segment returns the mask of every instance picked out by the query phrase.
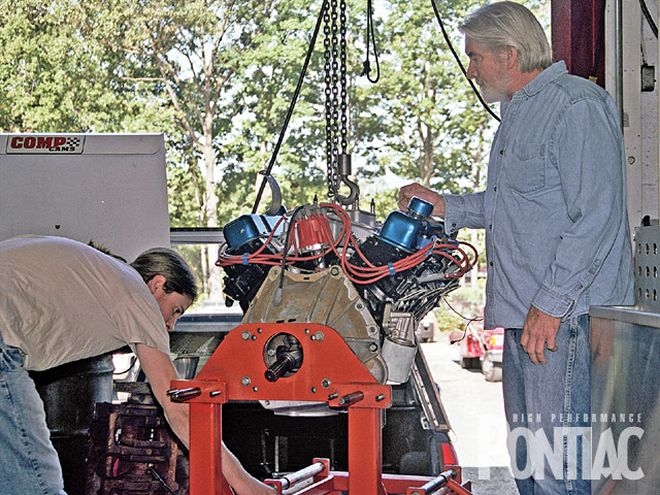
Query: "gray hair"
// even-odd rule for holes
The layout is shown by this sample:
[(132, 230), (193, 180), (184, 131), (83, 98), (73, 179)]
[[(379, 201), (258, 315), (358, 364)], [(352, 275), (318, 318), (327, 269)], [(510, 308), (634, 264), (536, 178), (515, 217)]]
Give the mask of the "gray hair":
[(552, 52), (545, 33), (539, 22), (529, 9), (522, 5), (511, 1), (503, 1), (483, 6), (468, 16), (459, 29), (464, 34), (477, 42), (485, 45), (494, 50), (510, 46), (518, 50), (519, 68), (521, 72), (530, 72), (536, 69), (544, 69), (552, 65)]
[(164, 290), (168, 293), (175, 292), (190, 297), (194, 302), (198, 295), (198, 290), (194, 275), (191, 269), (181, 255), (171, 249), (163, 248), (154, 248), (146, 251), (141, 254), (130, 264), (141, 276), (143, 280), (147, 283), (156, 276), (161, 274), (165, 279)]

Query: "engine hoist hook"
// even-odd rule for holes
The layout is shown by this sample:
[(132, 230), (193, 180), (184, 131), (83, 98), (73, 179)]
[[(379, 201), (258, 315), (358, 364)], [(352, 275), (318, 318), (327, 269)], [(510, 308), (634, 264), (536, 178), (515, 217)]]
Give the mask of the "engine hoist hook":
[(345, 206), (351, 205), (355, 205), (359, 198), (360, 190), (358, 184), (348, 178), (352, 173), (351, 155), (346, 153), (340, 153), (338, 162), (339, 174), (340, 180), (349, 188), (350, 192), (348, 196), (344, 196), (339, 194), (335, 196), (336, 201)]

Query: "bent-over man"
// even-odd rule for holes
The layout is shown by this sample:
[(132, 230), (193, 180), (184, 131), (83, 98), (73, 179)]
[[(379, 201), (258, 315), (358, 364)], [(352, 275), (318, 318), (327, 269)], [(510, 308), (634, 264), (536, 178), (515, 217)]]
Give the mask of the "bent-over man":
[[(0, 493), (28, 495), (64, 495), (62, 474), (57, 454), (50, 440), (43, 405), (27, 370), (41, 371), (69, 362), (106, 353), (128, 345), (133, 349), (171, 428), (187, 447), (189, 440), (189, 405), (172, 403), (165, 393), (177, 375), (169, 354), (169, 335), (179, 318), (198, 296), (194, 276), (182, 257), (170, 249), (158, 248), (144, 252), (130, 266), (83, 243), (60, 237), (24, 236), (0, 242), (0, 446)], [(273, 490), (249, 475), (231, 453), (223, 448), (223, 473), (238, 495), (270, 495)]]

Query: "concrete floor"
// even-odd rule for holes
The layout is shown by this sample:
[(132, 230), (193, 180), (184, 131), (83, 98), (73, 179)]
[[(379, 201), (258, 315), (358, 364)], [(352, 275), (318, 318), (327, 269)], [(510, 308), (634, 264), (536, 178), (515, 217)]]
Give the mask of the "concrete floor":
[(436, 383), (440, 386), (442, 400), (453, 431), (451, 436), (461, 465), (465, 471), (464, 477), (473, 481), (473, 494), (478, 495), (518, 495), (509, 467), (509, 458), (506, 446), (506, 425), (503, 406), (501, 382), (493, 383), (487, 382), (479, 371), (462, 370), (459, 363), (459, 345), (449, 345), (447, 335), (443, 333), (437, 342), (421, 344)]

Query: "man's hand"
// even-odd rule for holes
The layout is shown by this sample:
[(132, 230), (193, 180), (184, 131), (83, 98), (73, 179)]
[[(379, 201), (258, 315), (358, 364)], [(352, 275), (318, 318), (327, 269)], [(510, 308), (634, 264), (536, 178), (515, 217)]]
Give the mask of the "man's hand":
[(535, 364), (545, 364), (545, 348), (547, 343), (548, 350), (552, 351), (556, 351), (556, 337), (560, 324), (560, 318), (551, 316), (532, 306), (529, 311), (523, 327), (523, 332), (521, 338), (521, 344), (523, 348), (528, 354), (531, 360)]
[(399, 190), (397, 203), (400, 210), (405, 211), (407, 210), (409, 202), (413, 197), (417, 197), (434, 205), (432, 216), (444, 217), (445, 213), (445, 205), (443, 197), (439, 194), (417, 183), (413, 183), (403, 187)]

